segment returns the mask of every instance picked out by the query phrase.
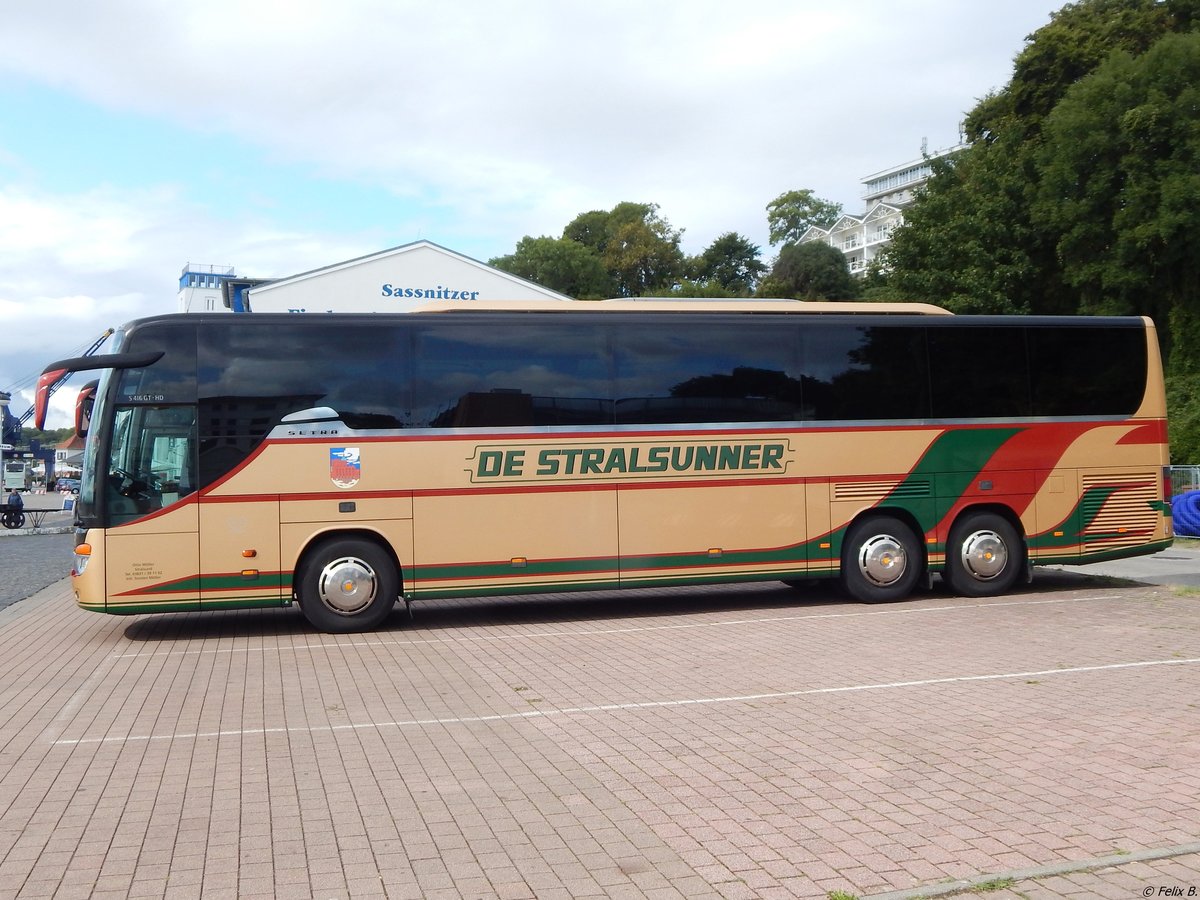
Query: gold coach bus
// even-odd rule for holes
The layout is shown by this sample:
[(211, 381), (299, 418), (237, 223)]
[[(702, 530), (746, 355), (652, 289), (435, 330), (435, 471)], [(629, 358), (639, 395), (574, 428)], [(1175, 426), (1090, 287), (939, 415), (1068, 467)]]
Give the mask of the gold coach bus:
[(938, 572), (956, 594), (1002, 595), (1037, 564), (1087, 562), (1155, 552), (1171, 543), (1165, 401), (1156, 331), (1147, 318), (956, 316), (919, 304), (638, 301), (438, 304), (411, 314), (171, 315), (132, 321), (118, 332), (114, 354), (54, 362), (42, 378), (47, 386), (68, 371), (103, 368), (100, 381), (81, 392), (82, 420), (90, 421), (76, 522), (75, 592), (82, 608), (117, 614), (298, 605), (314, 627), (335, 633), (379, 626), (398, 600), (772, 579), (838, 578), (849, 596), (868, 602), (901, 599)]

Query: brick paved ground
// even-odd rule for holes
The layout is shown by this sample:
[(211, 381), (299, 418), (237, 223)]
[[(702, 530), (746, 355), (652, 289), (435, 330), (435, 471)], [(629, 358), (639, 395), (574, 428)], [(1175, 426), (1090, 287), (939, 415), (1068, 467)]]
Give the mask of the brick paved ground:
[(45, 587), (62, 579), (70, 571), (75, 535), (68, 533), (31, 533), (13, 534), (0, 530), (0, 575), (0, 608), (30, 596)]
[[(1200, 639), (1197, 596), (1051, 574), (1029, 591), (997, 602), (934, 595), (880, 608), (844, 603), (827, 593), (764, 586), (417, 605), (412, 626), (399, 611), (378, 634), (351, 636), (316, 635), (295, 611), (111, 618), (79, 611), (62, 581), (0, 613), (0, 897), (824, 897), (828, 891), (879, 894), (1063, 863), (1195, 845), (1200, 839)], [(1158, 888), (1200, 889), (1200, 852), (1091, 872), (1026, 878), (989, 897), (1160, 896)]]

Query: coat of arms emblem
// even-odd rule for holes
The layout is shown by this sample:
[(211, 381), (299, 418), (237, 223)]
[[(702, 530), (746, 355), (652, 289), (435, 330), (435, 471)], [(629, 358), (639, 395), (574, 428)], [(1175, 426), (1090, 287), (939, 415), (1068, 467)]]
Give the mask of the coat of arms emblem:
[(344, 447), (342, 448), (330, 448), (330, 478), (335, 485), (340, 488), (348, 488), (357, 484), (361, 477), (361, 466), (360, 449), (356, 447)]

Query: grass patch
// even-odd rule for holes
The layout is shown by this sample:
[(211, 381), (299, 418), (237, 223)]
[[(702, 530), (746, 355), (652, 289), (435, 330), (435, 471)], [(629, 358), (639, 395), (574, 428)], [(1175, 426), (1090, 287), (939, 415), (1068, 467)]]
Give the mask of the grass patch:
[(1011, 887), (1016, 883), (1014, 878), (1008, 877), (1002, 877), (983, 882), (971, 888), (971, 892), (977, 894), (1003, 890)]
[(827, 892), (827, 900), (860, 900), (857, 895), (848, 892), (837, 890)]

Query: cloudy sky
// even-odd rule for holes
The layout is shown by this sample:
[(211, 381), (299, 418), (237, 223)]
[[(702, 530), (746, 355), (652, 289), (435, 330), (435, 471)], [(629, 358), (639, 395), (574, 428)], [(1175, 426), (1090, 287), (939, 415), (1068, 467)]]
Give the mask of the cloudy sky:
[[(1012, 58), (1062, 2), (947, 0), (747, 0), (737, 3), (708, 0), (425, 0), (211, 0), (197, 5), (156, 0), (60, 0), (42, 4), (4, 4), (0, 34), (0, 389), (13, 390), (17, 414), (31, 402), (27, 387), (46, 362), (80, 353), (106, 328), (140, 315), (174, 311), (179, 273), (187, 262), (236, 267), (239, 275), (276, 278), (425, 238), (482, 261), (511, 251), (523, 235), (557, 235), (576, 214), (626, 201), (655, 202), (694, 254), (728, 230), (751, 238), (771, 261), (764, 206), (783, 191), (804, 187), (860, 213), (863, 177), (956, 142), (962, 114), (1010, 78)], [(60, 391), (50, 425), (64, 426), (74, 390)]]

